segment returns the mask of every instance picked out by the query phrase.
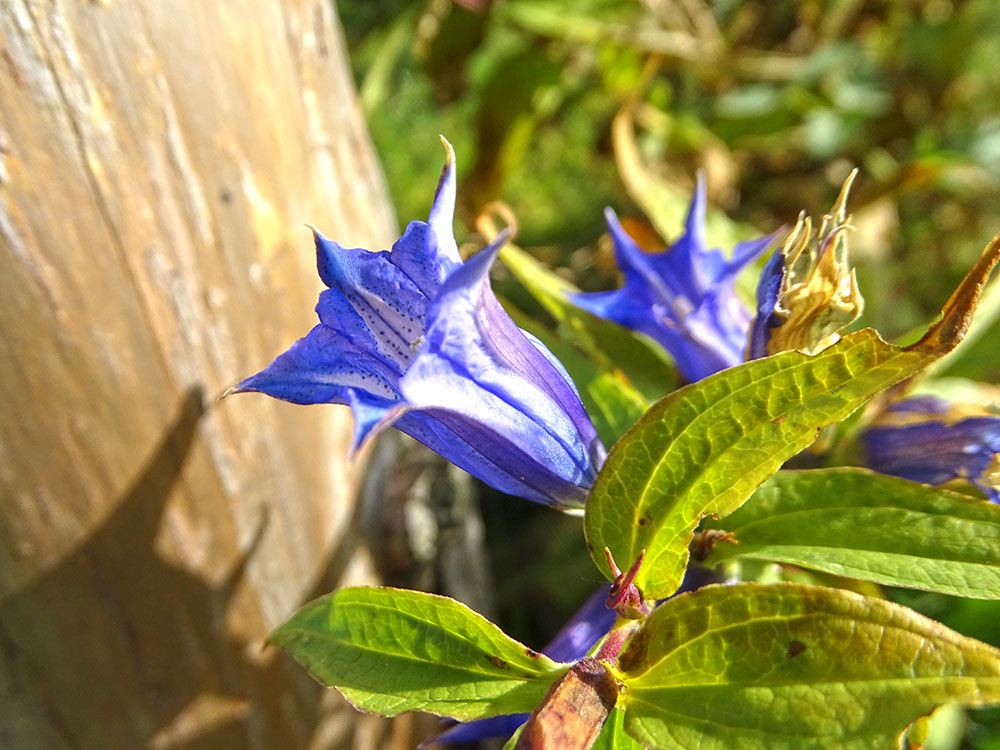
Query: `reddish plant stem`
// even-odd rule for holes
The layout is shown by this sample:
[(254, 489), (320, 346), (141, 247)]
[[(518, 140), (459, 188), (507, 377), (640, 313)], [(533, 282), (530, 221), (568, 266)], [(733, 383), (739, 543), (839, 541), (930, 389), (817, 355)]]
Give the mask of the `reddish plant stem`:
[(594, 658), (583, 658), (552, 686), (539, 706), (528, 719), (515, 746), (515, 750), (589, 750), (597, 738), (617, 700), (620, 686), (606, 665)]
[(621, 573), (614, 561), (610, 551), (606, 549), (609, 565), (616, 577), (610, 588), (606, 606), (617, 611), (618, 618), (593, 658), (583, 658), (552, 686), (539, 706), (531, 715), (521, 731), (514, 750), (589, 750), (599, 734), (616, 703), (621, 687), (609, 665), (615, 664), (623, 647), (651, 610), (634, 582), (644, 555), (644, 550), (627, 573)]

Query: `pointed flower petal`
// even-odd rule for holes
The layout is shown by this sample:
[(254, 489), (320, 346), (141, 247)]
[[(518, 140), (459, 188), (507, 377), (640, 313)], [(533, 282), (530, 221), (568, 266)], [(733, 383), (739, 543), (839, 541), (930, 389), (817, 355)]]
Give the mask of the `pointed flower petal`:
[(774, 252), (765, 265), (758, 282), (756, 293), (757, 311), (751, 326), (748, 343), (747, 361), (768, 356), (768, 346), (773, 330), (782, 324), (783, 318), (775, 311), (787, 272), (784, 253), (781, 248)]
[(682, 375), (692, 382), (743, 361), (750, 321), (750, 313), (735, 293), (734, 284), (737, 274), (773, 242), (773, 236), (737, 244), (729, 261), (719, 249), (707, 248), (705, 238), (705, 188), (703, 175), (699, 175), (698, 183), (687, 218), (685, 232), (666, 252), (646, 254), (624, 230), (611, 209), (605, 212), (618, 263), (624, 274), (624, 286), (618, 291), (573, 295), (573, 301), (581, 308), (652, 337), (671, 353)]
[(462, 263), (453, 233), (454, 207), (456, 196), (456, 178), (454, 152), (449, 142), (442, 138), (447, 154), (446, 164), (441, 175), (429, 217), (428, 222), (413, 221), (408, 225), (403, 235), (395, 244), (391, 252), (392, 263), (410, 278), (427, 297), (431, 296), (444, 279)]
[(422, 334), (427, 297), (406, 274), (393, 264), (390, 254), (384, 252), (374, 253), (361, 249), (346, 249), (316, 232), (315, 236), (320, 277), (330, 289), (322, 293), (317, 309), (321, 322), (332, 329), (341, 331), (359, 346), (366, 348), (371, 356), (380, 359), (401, 374), (413, 358), (414, 348)]
[[(488, 271), (504, 239), (500, 239), (449, 276), (428, 309), (428, 326), (423, 346), (399, 385), (406, 402), (459, 435), (462, 441), (430, 446), (448, 459), (505, 491), (545, 503), (579, 505), (596, 474), (596, 468), (604, 459), (604, 450), (565, 372), (555, 366), (503, 311), (489, 287)], [(407, 431), (402, 420), (397, 426)]]
[(442, 137), (441, 139), (447, 153), (446, 163), (439, 182), (428, 220), (430, 254), (438, 259), (444, 269), (445, 275), (455, 267), (461, 264), (461, 260), (453, 233), (454, 213), (457, 192), (455, 158), (454, 151), (450, 143)]

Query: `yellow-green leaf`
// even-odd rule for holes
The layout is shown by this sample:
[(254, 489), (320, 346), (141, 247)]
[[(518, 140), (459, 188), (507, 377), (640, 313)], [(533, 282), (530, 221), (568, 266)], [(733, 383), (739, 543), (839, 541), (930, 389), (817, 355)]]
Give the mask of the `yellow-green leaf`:
[(551, 684), (566, 671), (568, 665), (561, 665), (508, 637), (495, 625), (456, 600), (420, 592), (389, 588), (344, 588), (307, 605), (273, 633), (270, 641), (290, 654), (324, 684), (338, 688), (358, 709), (389, 716), (414, 709), (465, 720), (530, 711), (541, 701)]
[(897, 747), (900, 735), (917, 719), (944, 703), (980, 706), (1000, 704), (1000, 650), (963, 636), (900, 605), (842, 590), (795, 584), (743, 584), (736, 586), (710, 586), (664, 603), (654, 612), (622, 653), (621, 663), (626, 689), (618, 704), (625, 706), (625, 730), (650, 748), (716, 750), (868, 750)]
[(602, 552), (606, 545), (621, 565), (630, 565), (645, 548), (646, 558), (635, 582), (649, 599), (671, 595), (680, 584), (688, 559), (688, 547), (699, 520), (705, 515), (725, 516), (736, 509), (789, 458), (810, 444), (824, 427), (842, 420), (880, 391), (911, 375), (955, 347), (967, 330), (980, 291), (1000, 255), (1000, 235), (996, 236), (945, 306), (942, 317), (917, 344), (902, 349), (884, 342), (871, 328), (849, 335), (815, 357), (789, 351), (731, 368), (674, 392), (657, 402), (614, 447), (588, 498), (584, 526), (593, 560), (606, 575), (613, 577)]
[(615, 707), (605, 723), (601, 733), (590, 750), (643, 750), (643, 746), (626, 733), (624, 726), (625, 712)]
[(704, 563), (710, 565), (734, 558), (752, 558), (793, 564), (837, 575), (976, 598), (1000, 599), (1000, 506), (956, 493), (854, 467), (795, 472), (781, 471), (763, 484), (748, 502), (727, 518), (709, 525), (731, 532), (737, 544), (718, 542)]

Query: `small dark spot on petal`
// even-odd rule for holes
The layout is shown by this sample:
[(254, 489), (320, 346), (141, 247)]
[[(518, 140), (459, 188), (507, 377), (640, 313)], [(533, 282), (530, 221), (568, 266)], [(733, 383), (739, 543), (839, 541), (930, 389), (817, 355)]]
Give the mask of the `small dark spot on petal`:
[(795, 657), (806, 650), (806, 645), (799, 641), (794, 640), (789, 643), (786, 652), (786, 657), (790, 659)]

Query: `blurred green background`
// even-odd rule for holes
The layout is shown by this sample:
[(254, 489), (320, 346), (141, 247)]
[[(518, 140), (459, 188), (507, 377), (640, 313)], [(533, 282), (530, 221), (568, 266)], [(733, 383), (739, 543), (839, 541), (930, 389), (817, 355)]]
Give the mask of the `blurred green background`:
[[(902, 2), (803, 2), (664, 0), (339, 0), (338, 7), (349, 42), (354, 73), (401, 224), (426, 214), (443, 158), (436, 134), (446, 135), (456, 148), (459, 171), (459, 241), (474, 241), (474, 217), (489, 201), (504, 200), (518, 217), (518, 243), (584, 290), (611, 289), (619, 283), (610, 250), (602, 240), (604, 206), (614, 206), (642, 245), (655, 250), (677, 235), (699, 167), (707, 174), (709, 203), (730, 219), (710, 216), (710, 236), (725, 242), (790, 226), (801, 209), (818, 218), (828, 210), (849, 170), (860, 168), (849, 205), (855, 228), (849, 243), (866, 303), (865, 322), (891, 340), (928, 323), (1000, 225), (1000, 15), (993, 0)], [(600, 579), (584, 551), (579, 523), (526, 503), (486, 497), (484, 504), (504, 626), (530, 643), (544, 642)], [(966, 633), (1000, 645), (1000, 606), (903, 591), (895, 597)], [(1000, 748), (1000, 711), (943, 720), (933, 747)], [(1000, 367), (995, 325), (951, 363), (946, 374), (997, 383)], [(498, 273), (498, 292), (526, 305), (525, 294)]]
[(802, 208), (817, 216), (829, 207), (850, 167), (861, 168), (850, 205), (858, 230), (851, 244), (872, 321), (889, 337), (923, 323), (940, 308), (942, 291), (952, 288), (1000, 224), (1000, 17), (992, 0), (909, 2), (701, 2), (697, 0), (385, 0), (339, 3), (362, 99), (401, 222), (424, 215), (442, 160), (434, 137), (441, 132), (454, 143), (459, 158), (461, 215), (467, 220), (490, 199), (503, 199), (519, 219), (519, 241), (549, 262), (568, 268), (575, 282), (590, 289), (613, 284), (613, 269), (587, 255), (602, 232), (606, 204), (627, 215), (640, 213), (618, 166), (612, 124), (616, 115), (633, 99), (635, 144), (647, 170), (673, 189), (682, 211), (698, 167), (707, 170), (711, 202), (732, 218), (767, 233), (792, 222)]

